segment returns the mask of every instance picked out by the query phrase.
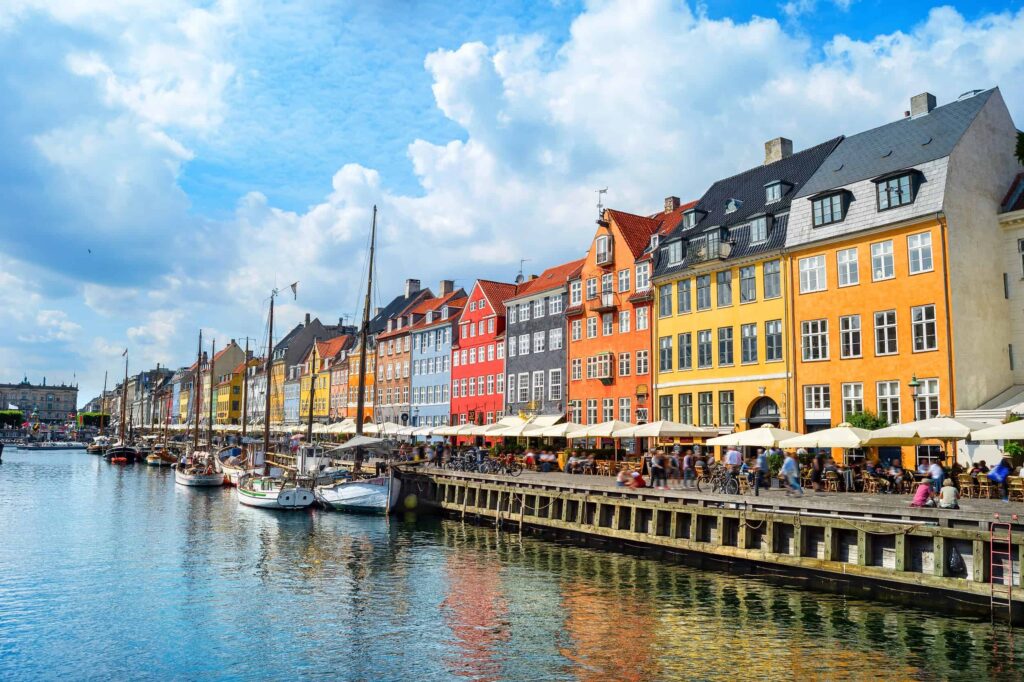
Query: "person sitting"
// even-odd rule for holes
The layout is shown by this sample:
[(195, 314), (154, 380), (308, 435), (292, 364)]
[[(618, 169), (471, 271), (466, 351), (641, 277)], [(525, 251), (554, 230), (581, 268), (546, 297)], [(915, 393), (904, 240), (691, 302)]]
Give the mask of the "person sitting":
[(947, 478), (944, 482), (939, 494), (939, 498), (938, 507), (946, 509), (959, 509), (958, 501), (959, 493), (955, 486), (952, 478)]
[(618, 473), (616, 477), (616, 487), (624, 487), (629, 484), (631, 479), (630, 472), (623, 468)]
[(578, 468), (580, 460), (573, 452), (569, 457), (566, 462), (565, 469), (564, 468), (565, 473), (574, 474), (579, 473)]
[(910, 504), (911, 507), (934, 507), (935, 503), (933, 496), (931, 484), (932, 480), (926, 477), (921, 479), (916, 490), (913, 500)]
[(641, 475), (639, 471), (633, 471), (631, 474), (631, 479), (629, 483), (629, 487), (636, 489), (642, 488), (646, 488), (647, 486), (646, 482)]
[(553, 453), (549, 451), (543, 451), (540, 456), (541, 470), (543, 472), (551, 472), (557, 462), (557, 456)]
[(895, 460), (892, 460), (888, 469), (886, 477), (893, 485), (898, 491), (904, 480), (904, 472), (899, 462)]
[(524, 456), (524, 464), (529, 468), (533, 468), (536, 464), (536, 456), (532, 449), (528, 448)]
[(984, 460), (982, 460), (973, 465), (969, 471), (969, 474), (974, 481), (976, 482), (979, 476), (989, 473), (989, 470)]
[(581, 469), (583, 473), (588, 473), (592, 474), (596, 472), (596, 465), (594, 453), (590, 453), (582, 462)]

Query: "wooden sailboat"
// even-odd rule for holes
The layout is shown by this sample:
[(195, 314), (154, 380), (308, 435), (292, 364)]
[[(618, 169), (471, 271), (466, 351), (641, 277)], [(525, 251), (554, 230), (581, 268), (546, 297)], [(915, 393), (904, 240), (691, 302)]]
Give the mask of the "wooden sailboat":
[[(196, 368), (193, 385), (195, 422), (191, 451), (187, 454), (184, 460), (175, 467), (175, 483), (190, 487), (215, 487), (223, 485), (223, 474), (217, 470), (214, 459), (209, 452), (199, 450), (199, 418), (202, 393), (201, 386), (202, 331), (200, 331)], [(212, 403), (213, 379), (212, 375), (214, 342), (211, 346), (211, 393), (210, 398)], [(212, 421), (210, 431), (210, 442), (212, 445)]]
[(271, 293), (268, 322), (268, 337), (265, 368), (267, 383), (264, 420), (263, 452), (257, 454), (252, 450), (253, 455), (248, 464), (249, 471), (239, 477), (237, 485), (239, 503), (249, 506), (270, 509), (286, 510), (307, 509), (314, 503), (315, 499), (310, 480), (303, 478), (300, 471), (293, 477), (286, 477), (283, 469), (276, 467), (269, 467), (267, 456), (270, 450), (270, 409), (272, 385), (271, 378), (271, 367), (273, 343), (273, 323), (274, 299), (278, 292), (275, 288)]
[[(364, 513), (389, 513), (396, 505), (400, 495), (400, 481), (393, 466), (389, 465), (384, 476), (364, 476), (361, 471), (362, 459), (362, 448), (355, 448), (355, 465), (350, 478), (317, 486), (315, 495), (321, 504), (334, 510)], [(360, 335), (360, 356), (357, 401), (356, 430), (355, 439), (363, 436), (367, 350), (370, 327), (370, 313), (374, 260), (377, 207), (374, 205), (369, 253), (368, 278)]]
[(101, 394), (100, 421), (99, 434), (93, 438), (93, 442), (87, 446), (86, 450), (88, 454), (97, 455), (103, 455), (110, 442), (109, 436), (101, 435), (103, 431), (103, 418), (106, 413), (106, 405), (107, 371), (105, 371), (104, 377), (103, 390)]
[(244, 442), (246, 435), (247, 403), (248, 393), (247, 389), (248, 381), (249, 353), (248, 338), (246, 338), (245, 359), (243, 363), (242, 422), (242, 429), (240, 439), (240, 445), (232, 445), (225, 447), (217, 452), (216, 463), (224, 477), (224, 481), (227, 485), (236, 486), (243, 475), (255, 472), (249, 466), (250, 458)]
[(125, 365), (124, 382), (122, 386), (122, 395), (120, 409), (119, 434), (118, 442), (104, 452), (104, 457), (107, 461), (118, 464), (133, 463), (139, 460), (139, 450), (127, 444), (125, 431), (126, 425), (127, 386), (128, 378), (128, 358), (126, 349), (125, 354)]

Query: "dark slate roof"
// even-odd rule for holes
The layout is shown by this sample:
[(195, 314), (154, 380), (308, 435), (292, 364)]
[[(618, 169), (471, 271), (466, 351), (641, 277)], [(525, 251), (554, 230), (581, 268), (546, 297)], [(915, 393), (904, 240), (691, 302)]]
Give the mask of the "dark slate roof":
[(935, 108), (927, 114), (903, 119), (845, 138), (796, 196), (808, 196), (948, 156), (995, 90), (991, 89)]
[[(792, 199), (840, 142), (843, 138), (837, 137), (770, 164), (758, 166), (731, 177), (715, 182), (697, 203), (695, 208), (705, 214), (694, 227), (685, 230), (681, 223), (661, 242), (661, 247), (679, 239), (688, 239), (700, 236), (713, 227), (731, 228), (731, 238), (734, 242), (729, 258), (738, 258), (782, 247), (785, 242), (786, 218)], [(774, 216), (766, 242), (750, 245), (748, 223), (751, 218), (766, 214)], [(782, 181), (784, 193), (780, 200), (766, 204), (765, 186), (775, 181)], [(685, 262), (670, 267), (665, 259), (659, 258), (655, 270), (655, 277), (683, 269)], [(742, 202), (742, 206), (730, 213), (726, 213), (726, 204), (732, 198)]]
[(398, 315), (413, 303), (424, 296), (433, 296), (429, 289), (421, 289), (409, 296), (401, 295), (397, 296), (390, 302), (377, 314), (372, 317), (369, 324), (370, 328), (370, 333), (374, 335), (384, 332), (387, 327), (387, 320), (392, 317)]

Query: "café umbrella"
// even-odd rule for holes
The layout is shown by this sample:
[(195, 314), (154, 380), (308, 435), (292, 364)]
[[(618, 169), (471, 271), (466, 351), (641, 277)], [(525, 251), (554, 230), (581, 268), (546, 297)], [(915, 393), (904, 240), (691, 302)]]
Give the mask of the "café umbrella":
[(703, 428), (688, 424), (664, 420), (660, 420), (622, 429), (614, 433), (614, 437), (651, 438), (669, 438), (706, 437), (717, 433), (715, 429)]
[(710, 439), (705, 443), (710, 446), (762, 447), (779, 447), (781, 442), (802, 435), (794, 432), (775, 427), (769, 424), (765, 424), (758, 428), (740, 431)]
[(870, 439), (871, 431), (853, 426), (847, 422), (843, 422), (836, 427), (798, 436), (781, 442), (779, 447), (788, 448), (842, 448), (847, 449), (860, 448)]
[(1024, 420), (1018, 420), (1012, 422), (990, 426), (971, 432), (971, 440), (980, 441), (1013, 440), (1024, 440)]

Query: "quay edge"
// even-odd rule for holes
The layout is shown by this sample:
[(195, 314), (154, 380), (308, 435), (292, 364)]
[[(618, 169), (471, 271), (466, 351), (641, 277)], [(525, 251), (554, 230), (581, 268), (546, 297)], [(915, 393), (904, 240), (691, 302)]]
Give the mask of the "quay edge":
[[(409, 481), (422, 509), (435, 509), (446, 517), (487, 524), (594, 547), (759, 578), (822, 591), (974, 616), (990, 616), (989, 532), (981, 519), (966, 515), (944, 516), (945, 510), (908, 510), (898, 518), (847, 509), (827, 514), (809, 507), (802, 514), (793, 502), (778, 500), (751, 501), (721, 496), (689, 496), (680, 491), (638, 491), (427, 469), (414, 474)], [(1013, 600), (995, 611), (996, 618), (1024, 624), (1024, 592), (1015, 567)], [(1024, 558), (1024, 523), (1016, 522), (1012, 534), (1012, 550), (1017, 567)], [(966, 578), (949, 575), (950, 557), (954, 548), (965, 559)]]

